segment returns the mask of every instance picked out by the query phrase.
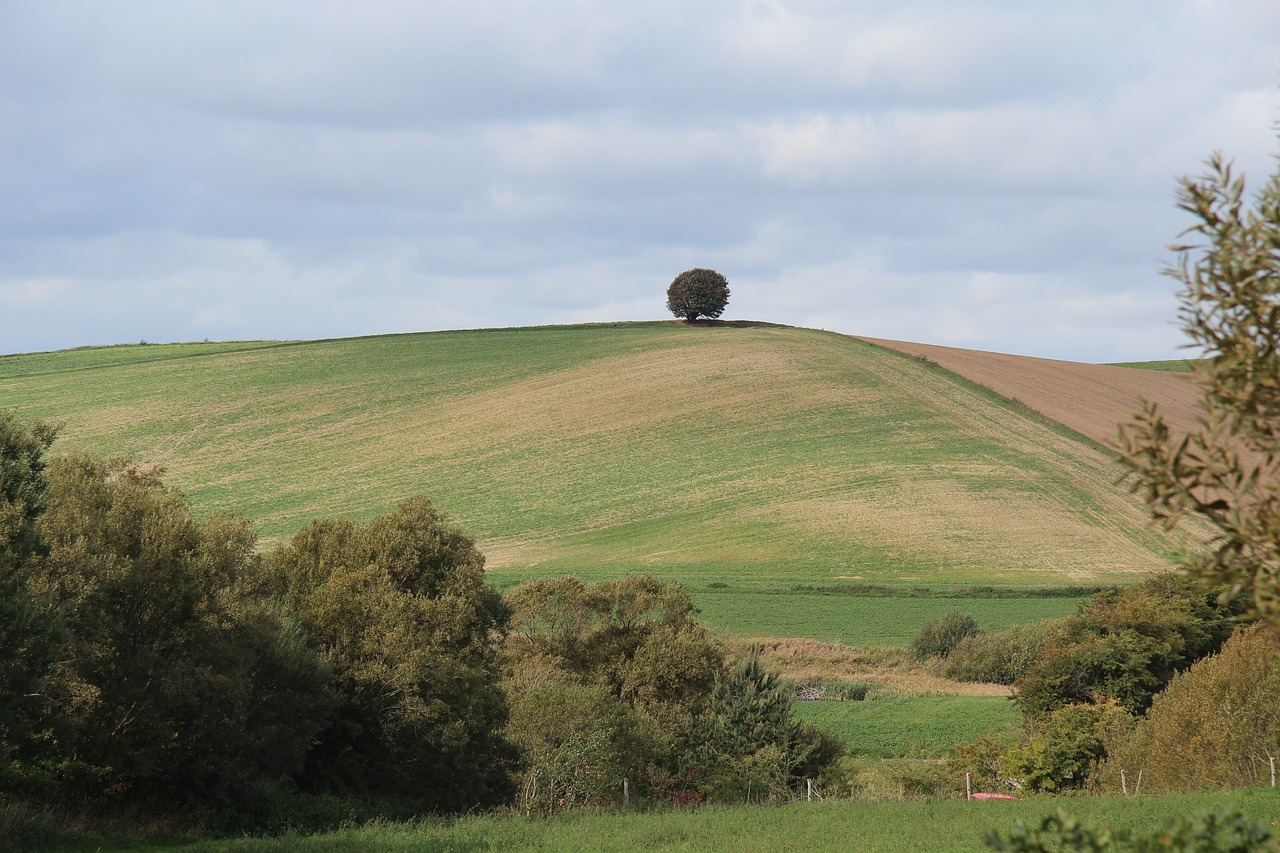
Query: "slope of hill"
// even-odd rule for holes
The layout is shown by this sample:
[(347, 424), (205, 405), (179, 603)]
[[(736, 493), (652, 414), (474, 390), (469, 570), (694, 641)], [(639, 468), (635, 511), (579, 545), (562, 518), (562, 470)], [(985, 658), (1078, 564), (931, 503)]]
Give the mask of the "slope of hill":
[(814, 330), (746, 323), (691, 327), (673, 321), (421, 334), (277, 344), (143, 346), (0, 358), (0, 406), (65, 424), (57, 450), (87, 449), (163, 465), (200, 512), (229, 509), (256, 519), (267, 542), (287, 535), (318, 515), (372, 516), (414, 493), (425, 493), (480, 543), (499, 579), (568, 572), (600, 578), (644, 570), (675, 578), (753, 584), (855, 580), (924, 583), (1107, 581), (1170, 564), (1170, 544), (1145, 526), (1140, 506), (1115, 481), (1118, 469), (1103, 450), (1078, 435), (950, 372), (854, 338)]
[(1188, 362), (1151, 362), (1160, 366), (1158, 370), (1126, 366), (1089, 364), (913, 343), (861, 338), (906, 354), (922, 357), (1011, 399), (1018, 400), (1038, 412), (1106, 446), (1114, 446), (1118, 426), (1141, 408), (1141, 398), (1158, 401), (1170, 425), (1184, 433), (1195, 428), (1201, 389), (1191, 380)]

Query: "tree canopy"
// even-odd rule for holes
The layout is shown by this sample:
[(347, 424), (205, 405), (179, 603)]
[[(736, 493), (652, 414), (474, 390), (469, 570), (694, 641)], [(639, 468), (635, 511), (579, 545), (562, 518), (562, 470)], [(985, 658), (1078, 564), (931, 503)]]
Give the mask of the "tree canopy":
[(669, 286), (667, 294), (667, 306), (674, 316), (683, 318), (690, 323), (704, 316), (713, 319), (720, 317), (726, 307), (730, 293), (726, 277), (713, 269), (694, 268), (678, 275)]
[(1260, 616), (1280, 619), (1280, 170), (1273, 174), (1251, 202), (1245, 198), (1245, 182), (1220, 155), (1214, 155), (1202, 177), (1182, 179), (1177, 205), (1197, 220), (1181, 235), (1192, 240), (1172, 247), (1178, 254), (1178, 263), (1165, 271), (1182, 284), (1180, 317), (1191, 345), (1204, 356), (1196, 365), (1196, 380), (1202, 386), (1205, 414), (1197, 431), (1178, 437), (1152, 402), (1121, 432), (1120, 445), (1136, 491), (1143, 494), (1154, 519), (1171, 529), (1186, 515), (1204, 518), (1218, 532), (1207, 553), (1193, 559), (1188, 568), (1202, 577), (1228, 585), (1230, 594), (1243, 597)]

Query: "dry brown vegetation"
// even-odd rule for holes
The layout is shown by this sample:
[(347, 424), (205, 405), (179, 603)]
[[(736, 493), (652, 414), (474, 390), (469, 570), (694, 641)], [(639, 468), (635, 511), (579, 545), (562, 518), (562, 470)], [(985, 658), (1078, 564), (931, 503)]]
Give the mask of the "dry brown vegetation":
[(752, 647), (760, 647), (762, 659), (766, 665), (798, 683), (825, 683), (837, 681), (864, 681), (876, 688), (902, 697), (913, 696), (966, 695), (979, 696), (1008, 696), (1013, 691), (1004, 685), (958, 682), (938, 676), (929, 665), (914, 660), (907, 651), (900, 649), (859, 649), (844, 645), (804, 639), (777, 638), (729, 642), (730, 653), (738, 657), (746, 655)]

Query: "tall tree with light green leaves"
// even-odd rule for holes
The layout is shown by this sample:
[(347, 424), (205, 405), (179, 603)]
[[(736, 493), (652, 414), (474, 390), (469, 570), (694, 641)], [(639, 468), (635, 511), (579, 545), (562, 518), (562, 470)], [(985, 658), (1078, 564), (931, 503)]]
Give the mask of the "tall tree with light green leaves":
[(1133, 476), (1134, 490), (1144, 496), (1153, 518), (1170, 530), (1188, 515), (1205, 519), (1217, 531), (1206, 553), (1193, 559), (1187, 568), (1201, 577), (1228, 585), (1231, 594), (1245, 598), (1253, 611), (1268, 619), (1280, 619), (1280, 170), (1274, 173), (1251, 200), (1245, 196), (1245, 181), (1221, 155), (1212, 156), (1202, 177), (1182, 179), (1177, 205), (1195, 219), (1177, 246), (1178, 262), (1166, 272), (1182, 284), (1180, 317), (1191, 345), (1201, 357), (1194, 377), (1202, 388), (1205, 414), (1198, 430), (1182, 437), (1169, 427), (1156, 404), (1150, 402), (1120, 434), (1123, 460)]

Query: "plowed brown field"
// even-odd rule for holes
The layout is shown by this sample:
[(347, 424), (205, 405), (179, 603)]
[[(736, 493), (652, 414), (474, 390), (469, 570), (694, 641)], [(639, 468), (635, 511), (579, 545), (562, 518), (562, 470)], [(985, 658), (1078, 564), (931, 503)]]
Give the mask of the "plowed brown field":
[(863, 337), (865, 341), (928, 360), (1024, 405), (1108, 447), (1114, 447), (1118, 426), (1141, 408), (1143, 398), (1158, 402), (1171, 427), (1183, 433), (1194, 428), (1199, 414), (1200, 389), (1186, 374), (1065, 361)]

